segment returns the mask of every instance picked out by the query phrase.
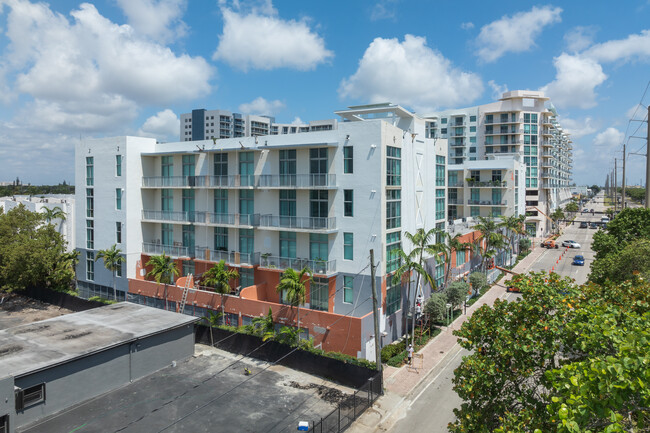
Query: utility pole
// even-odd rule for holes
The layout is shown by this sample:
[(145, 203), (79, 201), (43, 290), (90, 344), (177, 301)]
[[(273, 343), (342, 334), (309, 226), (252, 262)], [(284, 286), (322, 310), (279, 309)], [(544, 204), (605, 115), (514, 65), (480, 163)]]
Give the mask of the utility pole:
[(616, 213), (617, 207), (617, 158), (615, 158), (614, 161), (615, 162), (614, 167), (614, 210)]
[(371, 285), (373, 305), (373, 316), (375, 339), (375, 348), (376, 366), (377, 370), (380, 374), (382, 373), (381, 350), (380, 346), (379, 329), (378, 306), (376, 289), (375, 274), (374, 253), (374, 249), (370, 249), (370, 257), (371, 279)]
[[(645, 207), (650, 209), (650, 118), (648, 118), (647, 125), (647, 135), (646, 140), (647, 138), (646, 155), (646, 171), (645, 194)], [(650, 115), (650, 106), (648, 106), (648, 115)]]
[(623, 143), (623, 168), (622, 189), (622, 205), (621, 210), (625, 210), (626, 194), (626, 145), (627, 144)]

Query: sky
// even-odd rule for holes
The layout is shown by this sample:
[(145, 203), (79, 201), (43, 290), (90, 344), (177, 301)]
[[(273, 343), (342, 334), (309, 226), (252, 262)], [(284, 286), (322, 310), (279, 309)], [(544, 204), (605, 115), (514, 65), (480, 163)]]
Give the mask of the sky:
[[(650, 78), (650, 0), (609, 2), (577, 0), (536, 4), (519, 1), (430, 2), (397, 0), (321, 1), (268, 1), (110, 0), (85, 3), (67, 0), (45, 3), (22, 0), (0, 0), (0, 181), (20, 180), (28, 184), (74, 183), (74, 146), (81, 138), (127, 135), (149, 136), (164, 141), (179, 141), (179, 115), (197, 108), (230, 110), (243, 113), (271, 115), (283, 123), (336, 118), (334, 111), (362, 103), (393, 102), (419, 113), (488, 103), (498, 99), (503, 91), (522, 89), (541, 90), (550, 96), (574, 144), (574, 181), (579, 185), (603, 184), (617, 157), (622, 159), (621, 144), (628, 141), (628, 152), (645, 153), (645, 141), (631, 136), (645, 136), (646, 124), (642, 123), (650, 101), (650, 91), (645, 92)], [(644, 177), (645, 157), (628, 155), (628, 184), (638, 184)]]

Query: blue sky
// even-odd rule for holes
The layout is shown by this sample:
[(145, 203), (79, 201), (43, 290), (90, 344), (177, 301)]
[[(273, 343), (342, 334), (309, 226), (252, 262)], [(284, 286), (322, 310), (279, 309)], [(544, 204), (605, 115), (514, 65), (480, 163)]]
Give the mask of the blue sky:
[[(641, 98), (650, 78), (650, 1), (624, 1), (617, 3), (578, 1), (534, 4), (520, 1), (482, 2), (348, 1), (310, 2), (147, 0), (111, 0), (88, 3), (66, 0), (43, 4), (22, 0), (0, 0), (0, 154), (3, 164), (0, 181), (20, 179), (34, 184), (73, 181), (74, 144), (81, 137), (145, 135), (168, 141), (178, 141), (178, 116), (195, 108), (217, 109), (274, 115), (279, 123), (334, 118), (334, 111), (351, 105), (390, 101), (419, 112), (489, 103), (506, 90), (543, 89), (552, 99), (574, 141), (574, 180), (579, 184), (602, 184), (627, 135), (645, 135), (645, 124), (634, 134), (639, 122), (628, 123), (639, 103), (650, 104), (650, 93)], [(636, 184), (643, 176), (644, 158), (630, 155), (628, 181)], [(645, 151), (643, 140), (630, 139), (629, 151)], [(638, 107), (636, 119), (644, 118), (646, 108)]]

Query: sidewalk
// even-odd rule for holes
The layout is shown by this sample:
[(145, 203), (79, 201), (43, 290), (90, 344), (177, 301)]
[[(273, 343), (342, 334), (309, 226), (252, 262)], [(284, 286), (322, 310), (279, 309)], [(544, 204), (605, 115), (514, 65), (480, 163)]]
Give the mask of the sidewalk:
[[(506, 293), (504, 282), (509, 280), (513, 275), (507, 274), (475, 303), (467, 309), (467, 313), (460, 316), (448, 327), (442, 329), (441, 333), (431, 340), (418, 353), (423, 355), (423, 368), (417, 370), (404, 366), (397, 368), (384, 365), (383, 373), (385, 394), (347, 430), (354, 433), (362, 433), (378, 431), (385, 431), (391, 424), (395, 415), (400, 411), (402, 403), (410, 396), (418, 385), (426, 380), (437, 365), (441, 363), (445, 356), (457, 346), (457, 338), (451, 333), (461, 327), (464, 322), (479, 308), (484, 305), (493, 305), (497, 298), (502, 298)], [(520, 273), (526, 272), (545, 250), (540, 247), (535, 247), (532, 252), (513, 268), (513, 272)]]

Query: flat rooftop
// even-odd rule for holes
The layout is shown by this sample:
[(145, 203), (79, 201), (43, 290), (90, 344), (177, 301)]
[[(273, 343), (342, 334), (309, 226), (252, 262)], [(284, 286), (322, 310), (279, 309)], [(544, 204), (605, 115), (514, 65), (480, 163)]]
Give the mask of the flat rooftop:
[(0, 372), (18, 377), (124, 344), (145, 337), (196, 322), (199, 318), (126, 302), (106, 306), (0, 330)]

